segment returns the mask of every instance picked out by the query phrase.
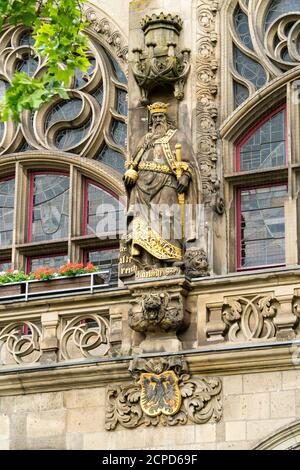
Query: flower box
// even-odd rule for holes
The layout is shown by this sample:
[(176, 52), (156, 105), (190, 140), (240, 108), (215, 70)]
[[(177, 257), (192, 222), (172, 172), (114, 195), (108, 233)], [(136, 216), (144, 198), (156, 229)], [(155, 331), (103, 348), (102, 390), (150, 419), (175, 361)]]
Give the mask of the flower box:
[(24, 285), (21, 283), (15, 283), (9, 284), (1, 284), (0, 287), (0, 298), (16, 297), (17, 296), (21, 295), (24, 291)]
[(28, 282), (28, 294), (42, 293), (46, 293), (54, 291), (68, 291), (73, 290), (80, 289), (84, 290), (94, 286), (100, 285), (105, 283), (105, 280), (102, 275), (96, 274), (93, 275), (93, 280), (91, 274), (85, 274), (69, 277), (60, 277), (47, 280), (43, 280), (31, 281)]

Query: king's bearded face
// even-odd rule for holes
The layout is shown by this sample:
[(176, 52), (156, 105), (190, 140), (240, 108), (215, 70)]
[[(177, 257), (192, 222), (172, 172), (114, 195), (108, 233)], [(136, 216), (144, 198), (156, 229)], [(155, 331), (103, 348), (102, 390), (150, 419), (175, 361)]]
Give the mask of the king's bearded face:
[(152, 116), (152, 129), (154, 134), (162, 134), (166, 132), (167, 128), (167, 121), (166, 114), (164, 113), (154, 113)]

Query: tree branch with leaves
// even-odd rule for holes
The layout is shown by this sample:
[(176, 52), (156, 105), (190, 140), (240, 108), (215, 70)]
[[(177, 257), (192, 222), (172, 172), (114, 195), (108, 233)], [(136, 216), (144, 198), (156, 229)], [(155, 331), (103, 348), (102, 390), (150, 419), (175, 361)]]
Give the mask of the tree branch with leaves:
[(35, 41), (34, 48), (35, 53), (47, 58), (45, 73), (38, 77), (30, 77), (24, 72), (15, 72), (10, 85), (0, 103), (0, 121), (6, 121), (11, 118), (19, 123), (22, 110), (34, 111), (38, 109), (42, 103), (47, 102), (54, 96), (58, 94), (62, 99), (70, 99), (67, 90), (71, 80), (77, 68), (86, 73), (90, 63), (87, 56), (87, 38), (82, 32), (87, 25), (83, 16), (83, 0), (0, 0), (0, 32), (9, 25), (16, 25), (20, 24), (32, 28)]

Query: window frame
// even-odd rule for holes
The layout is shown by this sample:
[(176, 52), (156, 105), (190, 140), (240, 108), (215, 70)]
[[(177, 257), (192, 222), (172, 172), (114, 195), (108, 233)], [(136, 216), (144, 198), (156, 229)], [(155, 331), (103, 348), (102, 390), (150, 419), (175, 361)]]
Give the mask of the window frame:
[[(241, 241), (242, 243), (241, 232), (241, 192), (249, 190), (265, 188), (273, 188), (277, 186), (285, 186), (288, 194), (288, 182), (286, 181), (284, 182), (271, 182), (267, 184), (256, 184), (243, 186), (239, 186), (235, 189), (236, 211), (236, 251), (235, 255), (236, 259), (236, 272), (241, 272), (259, 270), (266, 269), (274, 267), (282, 267), (286, 266), (286, 262), (282, 263), (269, 264), (261, 265), (246, 267), (241, 266), (241, 254), (242, 248)], [(284, 240), (286, 240), (286, 222), (285, 225), (285, 235)], [(286, 249), (285, 251), (285, 260), (286, 258)]]
[[(84, 186), (83, 207), (83, 211), (82, 234), (84, 236), (92, 236), (93, 234), (88, 233), (88, 188), (89, 184), (91, 184), (101, 189), (106, 193), (112, 196), (120, 205), (120, 199), (118, 195), (108, 188), (102, 185), (101, 183), (95, 182), (89, 178), (85, 177), (84, 178)], [(116, 234), (116, 240), (118, 240), (118, 231)], [(93, 250), (96, 251), (98, 250)]]
[[(27, 228), (25, 236), (26, 238), (26, 243), (30, 244), (31, 243), (37, 243), (37, 240), (32, 240), (33, 212), (34, 187), (34, 177), (38, 175), (61, 175), (69, 177), (69, 199), (71, 196), (71, 176), (69, 172), (50, 170), (52, 171), (29, 171), (29, 205), (27, 217)], [(46, 240), (38, 241), (39, 243), (60, 242), (67, 241), (68, 237), (62, 238), (51, 240)], [(69, 217), (68, 234), (70, 231), (70, 212), (68, 216)]]
[(286, 102), (271, 111), (254, 125), (236, 145), (236, 152), (235, 171), (242, 174), (253, 171), (258, 170), (263, 170), (267, 171), (269, 170), (273, 170), (277, 168), (282, 168), (282, 166), (274, 167), (260, 168), (256, 168), (248, 170), (241, 170), (241, 149), (244, 144), (254, 135), (257, 130), (273, 117), (283, 111), (284, 113), (284, 124), (285, 128), (284, 132), (285, 138), (285, 163), (284, 167), (288, 165), (288, 125), (287, 106)]
[(15, 219), (16, 201), (16, 175), (15, 173), (9, 176), (5, 176), (0, 178), (0, 183), (4, 182), (5, 181), (14, 180), (14, 199), (13, 214), (13, 218), (12, 243), (9, 245), (5, 245), (0, 249), (5, 250), (9, 250), (12, 248), (13, 244), (14, 233), (15, 227)]

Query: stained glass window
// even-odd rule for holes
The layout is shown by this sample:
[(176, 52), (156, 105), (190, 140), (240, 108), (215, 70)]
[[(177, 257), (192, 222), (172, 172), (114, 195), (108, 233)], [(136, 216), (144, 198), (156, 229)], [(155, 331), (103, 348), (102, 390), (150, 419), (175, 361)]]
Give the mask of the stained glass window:
[(70, 129), (64, 129), (58, 132), (56, 136), (55, 143), (58, 149), (67, 150), (72, 147), (80, 143), (81, 141), (86, 135), (91, 125), (91, 118), (85, 124), (79, 127)]
[(31, 196), (32, 210), (30, 217), (30, 222), (29, 241), (35, 241), (65, 239), (68, 235), (69, 211), (69, 177), (61, 174), (43, 174), (39, 175), (32, 175), (32, 192)]
[(11, 261), (0, 261), (0, 272), (2, 272), (6, 271), (10, 269), (12, 269), (12, 265)]
[(127, 79), (121, 68), (118, 63), (108, 51), (105, 51), (106, 54), (109, 58), (115, 73), (117, 79), (122, 83), (127, 84)]
[(107, 249), (87, 252), (87, 261), (93, 263), (97, 268), (102, 269), (106, 269), (110, 271), (110, 284), (117, 284), (118, 280), (118, 270), (119, 252), (119, 248), (110, 248), (112, 249)]
[(299, 0), (273, 0), (271, 3), (266, 16), (265, 25), (265, 29), (269, 29), (267, 28), (278, 18), (283, 15), (288, 14), (286, 13), (299, 12), (300, 10), (300, 5)]
[(19, 41), (19, 45), (22, 46), (26, 45), (31, 46), (32, 46), (35, 44), (35, 40), (32, 35), (31, 31), (27, 30), (29, 31), (26, 31), (20, 36)]
[(74, 98), (67, 101), (63, 101), (59, 103), (51, 109), (45, 121), (45, 131), (51, 126), (57, 122), (62, 121), (69, 121), (75, 119), (79, 114), (82, 108), (82, 100)]
[(4, 133), (4, 131), (5, 127), (4, 122), (0, 122), (0, 141), (2, 140)]
[(127, 136), (127, 128), (126, 124), (120, 121), (115, 120), (113, 121), (112, 130), (112, 137), (115, 143), (123, 147), (125, 146), (125, 140)]
[(98, 156), (96, 156), (96, 160), (100, 161), (109, 166), (110, 166), (119, 172), (123, 174), (125, 170), (125, 161), (123, 155), (113, 150), (105, 144)]
[(24, 54), (22, 58), (17, 61), (16, 68), (17, 71), (26, 73), (31, 77), (33, 76), (38, 67), (39, 62), (37, 58), (29, 55), (30, 54)]
[(121, 216), (123, 212), (122, 207), (118, 200), (109, 193), (100, 187), (88, 181), (87, 186), (87, 200), (86, 227), (85, 232), (88, 234), (95, 234), (100, 238), (102, 237), (107, 238), (108, 234), (115, 234), (119, 232)]
[(8, 246), (12, 244), (13, 234), (14, 203), (15, 182), (14, 178), (9, 179), (0, 181), (0, 247)]
[(118, 113), (123, 115), (127, 116), (128, 112), (127, 94), (124, 90), (118, 89), (117, 90), (117, 109)]
[(63, 254), (59, 255), (48, 256), (38, 257), (33, 257), (28, 259), (27, 270), (29, 272), (33, 272), (37, 270), (38, 268), (43, 267), (49, 268), (57, 270), (64, 264), (68, 261), (68, 259), (67, 255)]
[(97, 101), (101, 106), (103, 103), (103, 85), (101, 82), (98, 87), (92, 94), (92, 95)]
[(19, 148), (18, 150), (17, 148), (17, 152), (26, 152), (31, 150), (35, 150), (34, 149), (28, 142), (24, 141)]
[(257, 62), (252, 59), (246, 55), (238, 48), (234, 45), (234, 59), (235, 67), (238, 73), (244, 78), (249, 81), (254, 85), (256, 89), (258, 89), (265, 85), (267, 81), (267, 77), (265, 72), (262, 66)]
[(239, 190), (239, 203), (240, 207), (239, 216), (239, 234), (240, 244), (238, 258), (238, 264), (240, 268), (247, 268), (271, 265), (280, 265), (285, 263), (285, 235), (284, 202), (287, 197), (287, 188), (285, 184), (280, 186), (266, 187)]
[(245, 101), (249, 96), (249, 92), (246, 86), (243, 85), (235, 81), (234, 82), (234, 89), (235, 101), (236, 107), (237, 107)]
[(238, 5), (234, 13), (234, 20), (236, 31), (243, 44), (248, 48), (252, 50), (253, 50), (253, 46), (251, 37), (249, 27), (248, 17)]
[(285, 111), (283, 110), (272, 116), (265, 122), (254, 132), (253, 131), (249, 138), (238, 147), (240, 170), (244, 171), (262, 168), (268, 168), (285, 165), (286, 161), (285, 123)]

